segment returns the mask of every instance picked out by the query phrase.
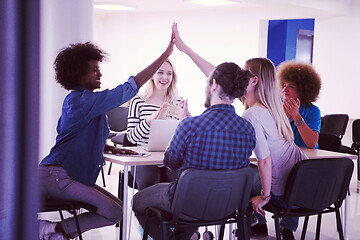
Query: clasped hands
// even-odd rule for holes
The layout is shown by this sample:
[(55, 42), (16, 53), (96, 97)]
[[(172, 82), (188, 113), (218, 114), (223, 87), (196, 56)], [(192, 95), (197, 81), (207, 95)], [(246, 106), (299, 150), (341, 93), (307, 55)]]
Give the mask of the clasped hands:
[(168, 109), (174, 107), (178, 117), (180, 121), (187, 117), (191, 116), (188, 110), (188, 101), (186, 100), (181, 100), (179, 104), (177, 106), (173, 106), (166, 102), (161, 105), (160, 109), (148, 117), (146, 120), (149, 125), (151, 125), (151, 121), (155, 119), (165, 119), (171, 116), (168, 116), (169, 111), (171, 113)]
[(284, 98), (283, 107), (286, 114), (288, 118), (292, 117), (293, 119), (296, 118), (297, 114), (299, 114), (299, 109), (301, 104), (299, 99), (288, 98)]

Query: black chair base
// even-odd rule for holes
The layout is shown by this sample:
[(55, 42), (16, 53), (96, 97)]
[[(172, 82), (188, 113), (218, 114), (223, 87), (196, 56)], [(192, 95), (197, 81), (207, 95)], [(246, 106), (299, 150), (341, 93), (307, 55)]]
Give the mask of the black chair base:
[(96, 212), (97, 208), (94, 206), (88, 203), (76, 201), (58, 200), (51, 199), (47, 199), (42, 201), (41, 208), (40, 206), (39, 212), (48, 212), (59, 211), (61, 219), (62, 221), (64, 218), (62, 212), (62, 211), (66, 211), (73, 215), (75, 220), (78, 234), (80, 240), (83, 240), (81, 231), (76, 210), (78, 210), (81, 208), (85, 209), (92, 212)]
[[(174, 223), (171, 222), (172, 216), (171, 214), (161, 210), (154, 208), (149, 208), (147, 212), (148, 217), (146, 225), (144, 231), (142, 240), (147, 240), (148, 238), (149, 224), (147, 223), (153, 221), (151, 220), (156, 218), (162, 222), (163, 239), (167, 239), (167, 230), (173, 227), (182, 227), (198, 225), (199, 226), (207, 226), (220, 225), (220, 230), (219, 235), (217, 239), (221, 240), (224, 239), (225, 227), (226, 224), (237, 223), (237, 230), (236, 232), (238, 240), (250, 240), (250, 226), (251, 228), (250, 222), (250, 218), (251, 210), (249, 204), (249, 208), (244, 216), (244, 214), (233, 213), (233, 215), (221, 220), (213, 222), (194, 221), (180, 220), (178, 222)], [(214, 239), (213, 233), (207, 231), (202, 235), (208, 235), (204, 237), (209, 237), (209, 239)], [(200, 238), (200, 233), (198, 235)]]

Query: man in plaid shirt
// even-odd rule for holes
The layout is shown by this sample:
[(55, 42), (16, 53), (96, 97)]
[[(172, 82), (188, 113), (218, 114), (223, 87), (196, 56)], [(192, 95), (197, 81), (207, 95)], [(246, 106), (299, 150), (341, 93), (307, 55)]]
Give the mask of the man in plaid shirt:
[[(205, 169), (237, 169), (249, 166), (249, 158), (255, 146), (256, 139), (254, 129), (250, 123), (236, 114), (235, 109), (232, 105), (234, 99), (242, 97), (245, 93), (249, 80), (251, 74), (247, 71), (241, 70), (239, 66), (233, 63), (223, 63), (218, 66), (211, 72), (207, 81), (205, 111), (199, 116), (186, 118), (180, 123), (168, 148), (165, 153), (164, 160), (164, 165), (173, 170), (177, 171), (179, 176), (183, 170), (188, 168)], [(142, 190), (135, 195), (133, 201), (133, 210), (141, 225), (145, 228), (146, 215), (145, 210), (149, 207), (156, 207), (171, 212), (171, 203), (176, 186), (176, 182), (170, 183), (159, 183)], [(175, 228), (173, 232), (169, 233), (172, 239), (190, 239), (191, 235), (196, 231), (197, 227), (189, 227), (187, 228)], [(149, 231), (149, 235), (155, 239), (161, 239), (161, 223), (156, 221), (151, 221)]]

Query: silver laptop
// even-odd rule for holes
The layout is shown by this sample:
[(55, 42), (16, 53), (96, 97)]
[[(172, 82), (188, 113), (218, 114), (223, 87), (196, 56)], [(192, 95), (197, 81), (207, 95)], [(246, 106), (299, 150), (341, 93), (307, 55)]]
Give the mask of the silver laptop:
[(171, 140), (180, 121), (176, 120), (152, 120), (151, 122), (151, 126), (149, 136), (148, 146), (144, 146), (144, 150), (145, 149), (150, 152), (161, 152), (166, 150), (166, 148)]

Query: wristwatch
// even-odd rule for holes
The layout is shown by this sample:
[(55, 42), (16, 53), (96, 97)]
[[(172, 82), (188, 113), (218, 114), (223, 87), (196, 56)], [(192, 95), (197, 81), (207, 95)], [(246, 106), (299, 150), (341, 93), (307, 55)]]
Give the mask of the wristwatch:
[(304, 123), (304, 119), (302, 118), (301, 118), (295, 122), (295, 124), (296, 126), (301, 125)]

